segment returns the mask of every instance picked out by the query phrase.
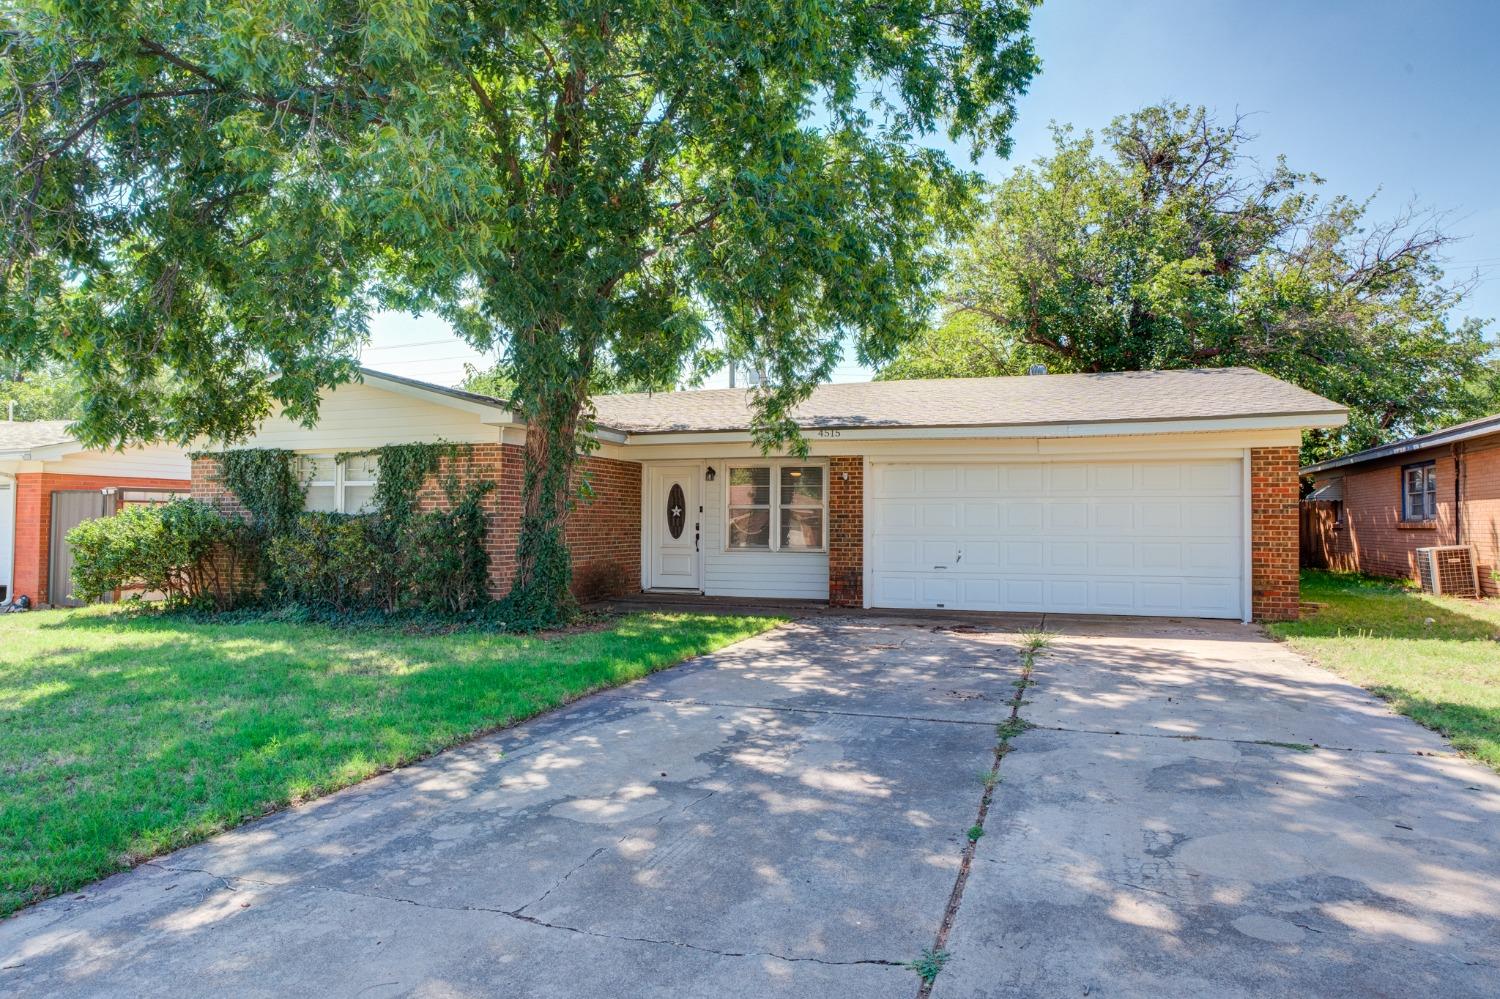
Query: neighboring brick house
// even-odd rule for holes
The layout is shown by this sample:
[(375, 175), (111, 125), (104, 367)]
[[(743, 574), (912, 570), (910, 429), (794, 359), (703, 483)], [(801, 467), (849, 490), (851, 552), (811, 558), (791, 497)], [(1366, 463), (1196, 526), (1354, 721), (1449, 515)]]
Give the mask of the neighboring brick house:
[(35, 607), (69, 603), (70, 555), (63, 540), (67, 530), (81, 520), (106, 515), (132, 503), (157, 502), (188, 491), (189, 461), (182, 449), (158, 446), (112, 451), (89, 450), (68, 433), (68, 421), (0, 422), (0, 602), (27, 596)]
[[(595, 449), (581, 467), (590, 484), (572, 514), (567, 536), (575, 556), (575, 586), (584, 597), (647, 590), (740, 598), (817, 600), (843, 606), (1280, 619), (1297, 613), (1297, 452), (1302, 429), (1342, 425), (1346, 413), (1339, 405), (1250, 369), (1222, 369), (822, 385), (795, 411), (807, 444), (806, 454), (763, 454), (752, 442), (750, 393), (733, 389), (607, 396), (596, 399)], [(519, 521), (525, 426), (503, 401), (366, 370), (361, 381), (326, 392), (314, 427), (273, 417), (244, 446), (285, 448), (303, 456), (311, 508), (350, 512), (367, 507), (380, 470), (366, 462), (336, 462), (334, 455), (401, 443), (442, 440), (465, 447), (456, 472), (497, 483), (487, 497), (492, 594), (501, 595), (511, 583)], [(192, 474), (194, 495), (229, 505), (211, 461), (199, 461)], [(444, 502), (435, 480), (423, 488), (423, 504)]]
[(1334, 569), (1383, 576), (1416, 578), (1416, 549), (1459, 544), (1474, 546), (1482, 589), (1489, 596), (1500, 592), (1490, 574), (1500, 567), (1500, 416), (1492, 416), (1306, 467), (1300, 473), (1311, 485), (1310, 501), (1327, 505), (1327, 513), (1303, 541), (1313, 561)]

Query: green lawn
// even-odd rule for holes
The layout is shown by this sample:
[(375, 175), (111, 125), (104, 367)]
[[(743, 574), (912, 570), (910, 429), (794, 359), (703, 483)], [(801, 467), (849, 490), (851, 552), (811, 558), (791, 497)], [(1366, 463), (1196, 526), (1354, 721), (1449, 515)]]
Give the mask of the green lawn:
[(1302, 600), (1323, 606), (1296, 622), (1270, 625), (1272, 633), (1312, 659), (1389, 701), (1396, 710), (1449, 737), (1457, 749), (1500, 770), (1500, 599), (1473, 601), (1430, 596), (1404, 587), (1400, 583), (1352, 575), (1310, 571), (1302, 574)]
[(546, 711), (590, 691), (615, 685), (763, 631), (779, 622), (769, 618), (688, 614), (644, 614), (619, 619), (605, 629), (534, 638), (465, 631), (439, 635), (407, 633), (393, 627), (361, 628), (260, 622), (233, 624), (93, 608), (0, 616), (0, 915), (294, 802), (329, 792), (474, 736)]

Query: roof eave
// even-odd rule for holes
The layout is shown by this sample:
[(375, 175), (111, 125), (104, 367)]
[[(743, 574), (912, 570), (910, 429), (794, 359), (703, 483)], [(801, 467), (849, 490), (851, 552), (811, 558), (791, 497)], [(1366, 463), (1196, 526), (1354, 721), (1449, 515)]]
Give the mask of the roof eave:
[(1311, 475), (1381, 460), (1489, 435), (1500, 433), (1500, 415), (1470, 424), (1442, 431), (1437, 431), (1402, 441), (1373, 448), (1306, 466), (1299, 470), (1299, 475)]
[[(1346, 411), (1340, 410), (1309, 413), (1259, 414), (1181, 419), (1144, 419), (1013, 424), (978, 424), (911, 426), (877, 426), (854, 424), (810, 423), (799, 428), (806, 436), (837, 432), (842, 439), (916, 439), (1087, 436), (1114, 436), (1163, 433), (1187, 433), (1229, 430), (1296, 430), (1339, 427), (1348, 421)], [(689, 443), (705, 438), (720, 440), (751, 437), (750, 430), (743, 428), (697, 430), (684, 428), (658, 431), (630, 431), (626, 443), (654, 444)]]

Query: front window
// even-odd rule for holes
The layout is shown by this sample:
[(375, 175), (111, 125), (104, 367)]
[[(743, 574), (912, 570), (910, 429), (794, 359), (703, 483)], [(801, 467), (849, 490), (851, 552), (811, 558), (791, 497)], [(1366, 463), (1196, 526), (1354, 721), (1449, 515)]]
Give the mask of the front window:
[(347, 455), (341, 460), (333, 454), (307, 454), (299, 458), (299, 476), (306, 488), (304, 508), (309, 511), (356, 514), (371, 512), (374, 508), (374, 494), (378, 479), (378, 457), (374, 455)]
[(781, 489), (778, 536), (781, 550), (821, 550), (823, 546), (824, 524), (824, 494), (823, 469), (819, 466), (796, 466), (780, 468)]
[(770, 468), (765, 466), (752, 467), (730, 467), (728, 475), (728, 546), (732, 549), (770, 549), (771, 538)]
[(826, 523), (826, 496), (825, 469), (819, 465), (779, 464), (730, 467), (727, 473), (727, 547), (731, 550), (790, 551), (822, 551), (825, 547)]
[(1434, 462), (1403, 466), (1402, 473), (1402, 518), (1407, 521), (1435, 521), (1437, 514), (1437, 485)]

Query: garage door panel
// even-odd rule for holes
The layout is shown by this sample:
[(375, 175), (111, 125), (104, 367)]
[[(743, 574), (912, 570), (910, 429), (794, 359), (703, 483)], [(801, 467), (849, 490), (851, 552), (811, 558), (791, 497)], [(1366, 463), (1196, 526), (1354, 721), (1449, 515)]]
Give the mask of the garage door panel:
[(1093, 492), (1098, 493), (1133, 493), (1136, 487), (1136, 468), (1131, 464), (1100, 464), (1090, 466)]
[(998, 492), (1001, 481), (1000, 469), (996, 466), (966, 466), (963, 475), (964, 494), (970, 496), (991, 496)]
[(1001, 555), (1002, 547), (999, 541), (969, 541), (962, 548), (962, 568), (969, 572), (1000, 569), (1003, 565)]
[(1101, 502), (1093, 504), (1093, 525), (1097, 530), (1116, 532), (1133, 531), (1135, 522), (1135, 510), (1131, 504), (1109, 503)]
[(1143, 491), (1157, 493), (1179, 494), (1182, 488), (1181, 466), (1168, 464), (1138, 466), (1138, 486)]
[(1053, 532), (1086, 532), (1090, 521), (1090, 504), (1085, 501), (1060, 501), (1049, 504), (1046, 508), (1046, 528)]
[(1089, 491), (1089, 466), (1077, 464), (1055, 464), (1047, 466), (1047, 484), (1049, 495), (1056, 496), (1087, 495)]
[(1048, 609), (1060, 612), (1086, 612), (1089, 608), (1089, 581), (1083, 578), (1067, 579), (1052, 578), (1045, 581), (1046, 602)]
[(1219, 499), (1199, 500), (1183, 505), (1182, 528), (1188, 532), (1221, 535), (1236, 528), (1240, 517), (1236, 501), (1228, 498)]
[(1043, 563), (1043, 544), (1038, 541), (1014, 541), (1006, 544), (1005, 548), (1006, 556), (1006, 567), (1012, 569), (1033, 569), (1040, 568)]
[(1239, 617), (1242, 596), (1241, 467), (1239, 461), (964, 464), (948, 466), (876, 466), (872, 476), (872, 603), (885, 606)]
[(1053, 541), (1046, 544), (1047, 552), (1046, 566), (1050, 569), (1062, 570), (1066, 571), (1087, 568), (1090, 560), (1090, 545), (1085, 541)]
[(964, 505), (963, 520), (963, 525), (966, 531), (992, 531), (1000, 527), (1002, 523), (1001, 507), (998, 503), (990, 502), (977, 503), (969, 502)]

